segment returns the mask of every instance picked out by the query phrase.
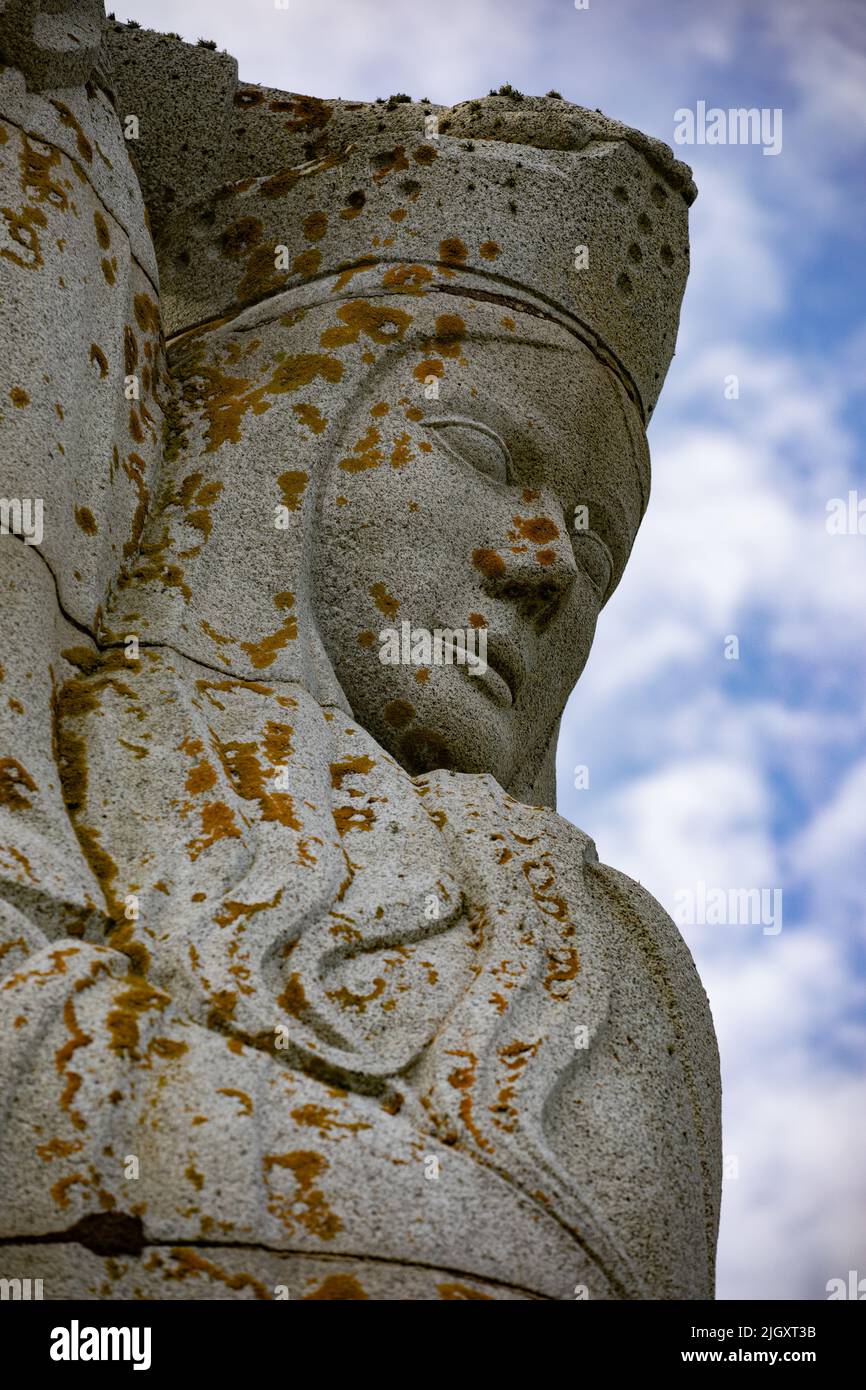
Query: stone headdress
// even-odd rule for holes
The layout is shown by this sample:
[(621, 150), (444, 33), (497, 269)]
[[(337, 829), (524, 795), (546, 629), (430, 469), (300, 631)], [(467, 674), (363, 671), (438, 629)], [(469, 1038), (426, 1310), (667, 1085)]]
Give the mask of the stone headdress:
[[(688, 264), (687, 212), (696, 194), (690, 171), (664, 144), (620, 123), (561, 99), (499, 94), (445, 108), (404, 98), (372, 103), (310, 98), (237, 83), (235, 63), (227, 55), (181, 46), (162, 36), (125, 30), (109, 37), (119, 104), (137, 113), (150, 138), (142, 146), (140, 178), (154, 226), (167, 337), (298, 286), (319, 285), (323, 294), (412, 293), (426, 288), (516, 304), (528, 311), (554, 318), (582, 338), (621, 379), (644, 424), (652, 413), (673, 353)], [(283, 262), (275, 266), (275, 247), (285, 247)]]

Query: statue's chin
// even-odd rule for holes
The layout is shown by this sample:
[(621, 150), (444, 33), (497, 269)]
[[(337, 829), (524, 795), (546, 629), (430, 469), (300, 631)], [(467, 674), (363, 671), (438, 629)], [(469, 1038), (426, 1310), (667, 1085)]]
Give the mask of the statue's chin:
[(511, 777), (514, 763), (514, 729), (512, 712), (496, 705), (480, 689), (473, 689), (464, 676), (452, 677), (461, 698), (455, 700), (452, 694), (447, 703), (429, 687), (408, 682), (381, 706), (367, 701), (351, 702), (355, 718), (412, 777), (440, 769), (462, 773), (491, 774), (505, 789)]

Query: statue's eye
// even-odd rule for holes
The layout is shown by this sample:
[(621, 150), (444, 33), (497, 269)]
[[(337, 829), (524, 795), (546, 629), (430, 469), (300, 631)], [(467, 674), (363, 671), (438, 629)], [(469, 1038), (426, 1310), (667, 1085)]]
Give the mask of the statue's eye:
[(427, 420), (423, 421), (425, 427), (435, 431), (448, 451), (467, 463), (483, 475), (498, 483), (509, 483), (511, 474), (511, 459), (505, 443), (495, 431), (477, 422), (458, 419)]
[(613, 560), (609, 547), (595, 531), (589, 530), (574, 533), (574, 552), (578, 563), (587, 575), (603, 602), (607, 596), (614, 570)]

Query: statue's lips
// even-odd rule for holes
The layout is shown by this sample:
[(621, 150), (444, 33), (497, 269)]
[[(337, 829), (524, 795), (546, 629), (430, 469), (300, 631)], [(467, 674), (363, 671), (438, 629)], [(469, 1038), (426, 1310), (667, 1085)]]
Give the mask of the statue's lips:
[(496, 702), (504, 707), (510, 707), (514, 704), (525, 674), (523, 663), (514, 644), (508, 639), (488, 631), (486, 657), (483, 663), (479, 661), (461, 664), (460, 668), (470, 681), (483, 685)]
[(463, 668), (472, 681), (484, 686), (497, 703), (505, 707), (511, 707), (514, 702), (513, 692), (507, 681), (494, 668), (488, 659), (487, 667), (483, 674), (474, 672), (470, 667)]
[(488, 630), (487, 643), (487, 665), (506, 686), (511, 697), (510, 703), (516, 702), (526, 673), (525, 664), (519, 646), (511, 635), (504, 635)]

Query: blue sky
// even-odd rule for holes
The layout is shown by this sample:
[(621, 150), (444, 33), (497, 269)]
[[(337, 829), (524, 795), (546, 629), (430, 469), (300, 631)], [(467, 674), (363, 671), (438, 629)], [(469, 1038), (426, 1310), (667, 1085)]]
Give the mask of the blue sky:
[[(754, 926), (684, 926), (710, 997), (723, 1059), (726, 1178), (719, 1255), (719, 1298), (824, 1298), (828, 1279), (866, 1270), (866, 930), (866, 535), (828, 535), (825, 504), (853, 489), (866, 499), (866, 216), (866, 6), (856, 0), (744, 0), (591, 0), (583, 11), (570, 0), (463, 0), (457, 11), (398, 0), (291, 0), (286, 11), (265, 0), (127, 0), (116, 17), (215, 41), (238, 58), (242, 79), (318, 96), (369, 99), (402, 91), (450, 105), (508, 81), (526, 93), (558, 92), (673, 143), (678, 108), (781, 107), (783, 147), (775, 158), (747, 145), (675, 147), (693, 168), (700, 193), (691, 217), (692, 273), (684, 302), (678, 350), (652, 424), (653, 497), (628, 570), (602, 618), (590, 662), (563, 720), (558, 760), (559, 810), (595, 837), (601, 858), (642, 881), (672, 913), (678, 891), (697, 885), (783, 889), (783, 927), (773, 936)], [(590, 786), (575, 790), (574, 767), (589, 767)], [(723, 656), (728, 635), (739, 639), (739, 660)], [(739, 398), (725, 399), (725, 379), (738, 377)]]

